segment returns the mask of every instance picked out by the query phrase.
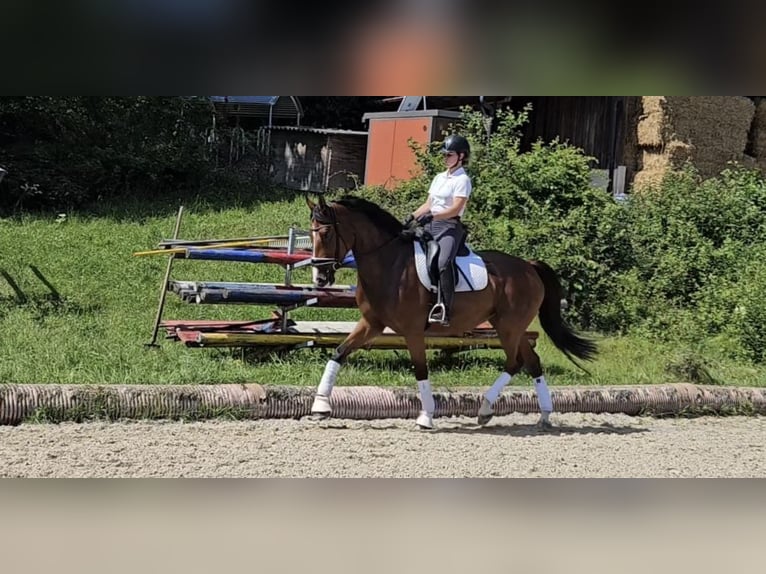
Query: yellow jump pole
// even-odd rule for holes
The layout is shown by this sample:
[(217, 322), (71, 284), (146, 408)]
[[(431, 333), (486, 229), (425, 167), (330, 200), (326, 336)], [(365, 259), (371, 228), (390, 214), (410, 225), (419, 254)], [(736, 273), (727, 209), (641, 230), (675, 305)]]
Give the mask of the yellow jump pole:
[[(260, 334), (230, 333), (200, 333), (197, 340), (198, 344), (209, 347), (244, 346), (261, 346), (296, 345), (308, 343), (318, 346), (334, 347), (342, 343), (348, 334), (295, 333), (287, 334), (276, 333)], [(459, 337), (435, 336), (425, 338), (427, 348), (436, 349), (502, 348), (500, 341), (495, 337)], [(406, 339), (398, 335), (380, 335), (365, 346), (380, 349), (407, 349)]]
[(242, 247), (259, 245), (273, 241), (270, 239), (265, 239), (261, 240), (251, 240), (214, 244), (203, 246), (192, 246), (167, 249), (160, 249), (133, 253), (133, 256), (162, 255), (186, 253), (191, 250)]

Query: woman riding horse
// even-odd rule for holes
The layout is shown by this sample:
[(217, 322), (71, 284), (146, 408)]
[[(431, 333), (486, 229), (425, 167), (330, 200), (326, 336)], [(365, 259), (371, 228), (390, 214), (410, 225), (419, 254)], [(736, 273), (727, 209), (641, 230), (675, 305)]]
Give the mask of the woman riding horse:
[(442, 152), (447, 170), (436, 175), (430, 186), (427, 199), (405, 222), (404, 226), (409, 226), (414, 221), (419, 225), (424, 226), (440, 247), (438, 261), (439, 283), (438, 287), (441, 297), (428, 316), (429, 323), (437, 323), (448, 326), (455, 289), (455, 278), (453, 263), (459, 248), (466, 235), (461, 219), (465, 212), (467, 203), (472, 191), (472, 183), (464, 168), (470, 154), (470, 145), (466, 138), (460, 135), (450, 135), (443, 143)]
[(527, 328), (538, 314), (543, 329), (557, 347), (576, 364), (572, 356), (589, 361), (596, 355), (596, 346), (592, 341), (582, 338), (562, 320), (560, 302), (562, 297), (561, 288), (555, 272), (543, 262), (529, 261), (498, 251), (477, 252), (486, 264), (489, 281), (484, 289), (457, 293), (454, 298), (449, 325), (429, 324), (428, 317), (431, 306), (431, 292), (421, 283), (416, 269), (412, 237), (402, 233), (403, 225), (392, 215), (373, 203), (357, 197), (347, 197), (328, 204), (321, 195), (318, 204), (306, 199), (311, 212), (315, 283), (321, 288), (332, 284), (337, 270), (348, 252), (352, 250), (356, 263), (358, 279), (356, 299), (362, 317), (328, 362), (315, 396), (312, 412), (315, 416), (326, 417), (332, 415), (331, 396), (339, 371), (351, 353), (377, 337), (388, 327), (405, 338), (414, 367), (422, 408), (416, 422), (420, 428), (432, 429), (435, 407), (426, 359), (425, 332), (441, 335), (462, 336), (486, 320), (493, 324), (506, 356), (504, 371), (484, 395), (479, 412), (479, 424), (486, 424), (493, 417), (493, 405), (512, 378), (523, 368), (533, 377), (541, 414), (540, 424), (548, 427), (553, 405), (539, 359), (526, 336)]

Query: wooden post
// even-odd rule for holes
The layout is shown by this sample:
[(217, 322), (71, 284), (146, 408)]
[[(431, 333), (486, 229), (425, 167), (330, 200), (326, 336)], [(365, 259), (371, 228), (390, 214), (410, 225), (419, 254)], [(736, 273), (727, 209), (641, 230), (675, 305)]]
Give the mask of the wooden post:
[[(147, 348), (155, 348), (160, 347), (156, 343), (161, 318), (166, 298), (168, 284), (174, 257), (170, 256), (168, 261), (166, 271), (160, 292), (160, 298), (151, 341), (144, 346)], [(180, 205), (173, 236), (173, 240), (178, 239), (178, 236), (184, 207)]]

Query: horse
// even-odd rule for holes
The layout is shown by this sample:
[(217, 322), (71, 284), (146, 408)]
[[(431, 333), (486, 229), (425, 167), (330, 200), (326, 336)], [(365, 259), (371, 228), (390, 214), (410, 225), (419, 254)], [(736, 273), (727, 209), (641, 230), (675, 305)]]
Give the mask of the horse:
[(314, 284), (319, 288), (331, 286), (335, 280), (335, 273), (349, 252), (354, 254), (358, 279), (356, 301), (362, 317), (329, 359), (315, 393), (311, 413), (316, 420), (332, 416), (331, 394), (341, 368), (351, 354), (381, 334), (387, 326), (405, 339), (413, 367), (422, 409), (416, 420), (417, 428), (432, 430), (435, 406), (428, 370), (425, 339), (426, 333), (443, 336), (461, 336), (487, 320), (493, 326), (505, 354), (504, 370), (484, 394), (478, 413), (478, 424), (484, 426), (494, 417), (493, 405), (505, 387), (522, 368), (533, 377), (540, 413), (539, 428), (551, 428), (550, 417), (553, 405), (539, 357), (526, 336), (528, 327), (537, 315), (544, 331), (558, 349), (580, 368), (575, 358), (592, 361), (598, 353), (596, 343), (578, 333), (564, 321), (561, 315), (562, 288), (555, 271), (544, 262), (524, 259), (496, 250), (474, 251), (465, 243), (463, 253), (467, 251), (479, 265), (472, 287), (456, 287), (449, 325), (428, 323), (428, 315), (433, 303), (433, 289), (417, 266), (416, 247), (418, 243), (399, 220), (376, 204), (357, 196), (349, 195), (328, 203), (321, 194), (317, 203), (306, 195), (306, 202), (311, 212), (311, 234), (313, 246)]

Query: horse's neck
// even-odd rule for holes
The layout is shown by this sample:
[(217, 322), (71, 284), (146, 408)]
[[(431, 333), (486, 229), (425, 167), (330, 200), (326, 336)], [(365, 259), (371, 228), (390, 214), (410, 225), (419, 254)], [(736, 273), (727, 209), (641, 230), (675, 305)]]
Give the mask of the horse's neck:
[(372, 233), (364, 230), (358, 224), (354, 226), (355, 240), (355, 257), (364, 257), (368, 255), (381, 257), (385, 254), (381, 253), (388, 245), (396, 241), (393, 237), (381, 231), (376, 230)]
[(409, 262), (412, 258), (412, 246), (394, 237), (381, 236), (372, 240), (368, 239), (359, 243), (355, 250), (355, 257), (358, 277), (364, 288), (364, 292), (371, 301), (381, 305), (385, 299), (397, 299), (401, 279)]

